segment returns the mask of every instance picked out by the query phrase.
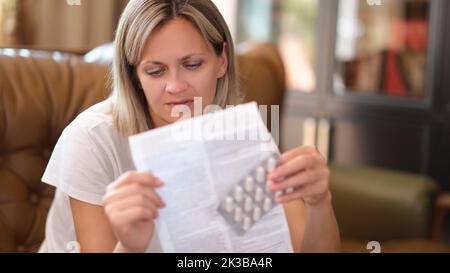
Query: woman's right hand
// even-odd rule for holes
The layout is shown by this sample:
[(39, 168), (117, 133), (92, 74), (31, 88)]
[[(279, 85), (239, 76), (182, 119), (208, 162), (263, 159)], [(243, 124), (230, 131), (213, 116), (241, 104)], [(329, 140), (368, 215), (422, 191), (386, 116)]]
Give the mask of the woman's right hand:
[(155, 192), (155, 188), (163, 186), (163, 182), (149, 173), (145, 172), (127, 172), (121, 176), (107, 187), (107, 191), (103, 199), (104, 210), (111, 224), (116, 237), (124, 250), (131, 252), (144, 252), (153, 237), (154, 229), (154, 221), (158, 216), (158, 209), (166, 206), (159, 195)]

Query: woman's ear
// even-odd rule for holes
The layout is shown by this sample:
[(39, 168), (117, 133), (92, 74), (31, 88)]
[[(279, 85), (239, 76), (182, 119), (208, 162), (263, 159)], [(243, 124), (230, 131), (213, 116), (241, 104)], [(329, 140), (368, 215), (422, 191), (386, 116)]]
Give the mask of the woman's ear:
[(227, 54), (228, 50), (228, 46), (226, 42), (224, 42), (222, 52), (219, 57), (219, 63), (217, 71), (217, 78), (221, 78), (224, 77), (227, 71), (228, 67), (228, 59)]

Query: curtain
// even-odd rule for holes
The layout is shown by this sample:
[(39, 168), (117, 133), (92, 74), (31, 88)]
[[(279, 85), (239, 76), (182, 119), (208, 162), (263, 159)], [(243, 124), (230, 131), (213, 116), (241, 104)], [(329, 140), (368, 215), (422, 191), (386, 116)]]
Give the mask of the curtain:
[(10, 46), (18, 42), (17, 31), (18, 33), (18, 14), (19, 8), (17, 0), (0, 0), (0, 46)]
[[(19, 0), (21, 3), (21, 9), (19, 14), (20, 30), (23, 44), (39, 48), (68, 50), (85, 51), (102, 44), (113, 41), (114, 34), (119, 16), (127, 1), (123, 0), (41, 0)], [(75, 4), (79, 2), (79, 6)]]

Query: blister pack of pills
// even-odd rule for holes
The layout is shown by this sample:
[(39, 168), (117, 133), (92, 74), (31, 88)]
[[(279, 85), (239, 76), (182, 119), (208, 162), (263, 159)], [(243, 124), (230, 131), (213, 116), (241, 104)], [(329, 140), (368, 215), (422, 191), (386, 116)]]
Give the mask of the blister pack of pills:
[(276, 152), (267, 157), (256, 166), (244, 177), (235, 184), (219, 204), (218, 211), (238, 234), (243, 234), (247, 231), (276, 205), (275, 198), (281, 194), (281, 192), (275, 192), (270, 191), (271, 183), (267, 178), (267, 174), (276, 167), (280, 156)]

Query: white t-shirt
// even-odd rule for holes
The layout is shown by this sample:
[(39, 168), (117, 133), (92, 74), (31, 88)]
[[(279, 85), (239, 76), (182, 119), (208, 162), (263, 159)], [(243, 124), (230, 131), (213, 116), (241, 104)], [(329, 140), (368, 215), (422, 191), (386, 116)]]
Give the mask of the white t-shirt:
[[(135, 170), (131, 157), (128, 140), (116, 130), (112, 123), (112, 117), (109, 113), (112, 105), (112, 99), (108, 99), (91, 107), (82, 113), (71, 123), (65, 128), (56, 145), (43, 176), (42, 181), (57, 188), (53, 202), (49, 212), (46, 225), (45, 240), (40, 248), (40, 252), (72, 252), (76, 246), (76, 235), (68, 196), (81, 201), (100, 206), (108, 184), (112, 182), (126, 171)], [(149, 246), (147, 252), (162, 252), (156, 232)]]

